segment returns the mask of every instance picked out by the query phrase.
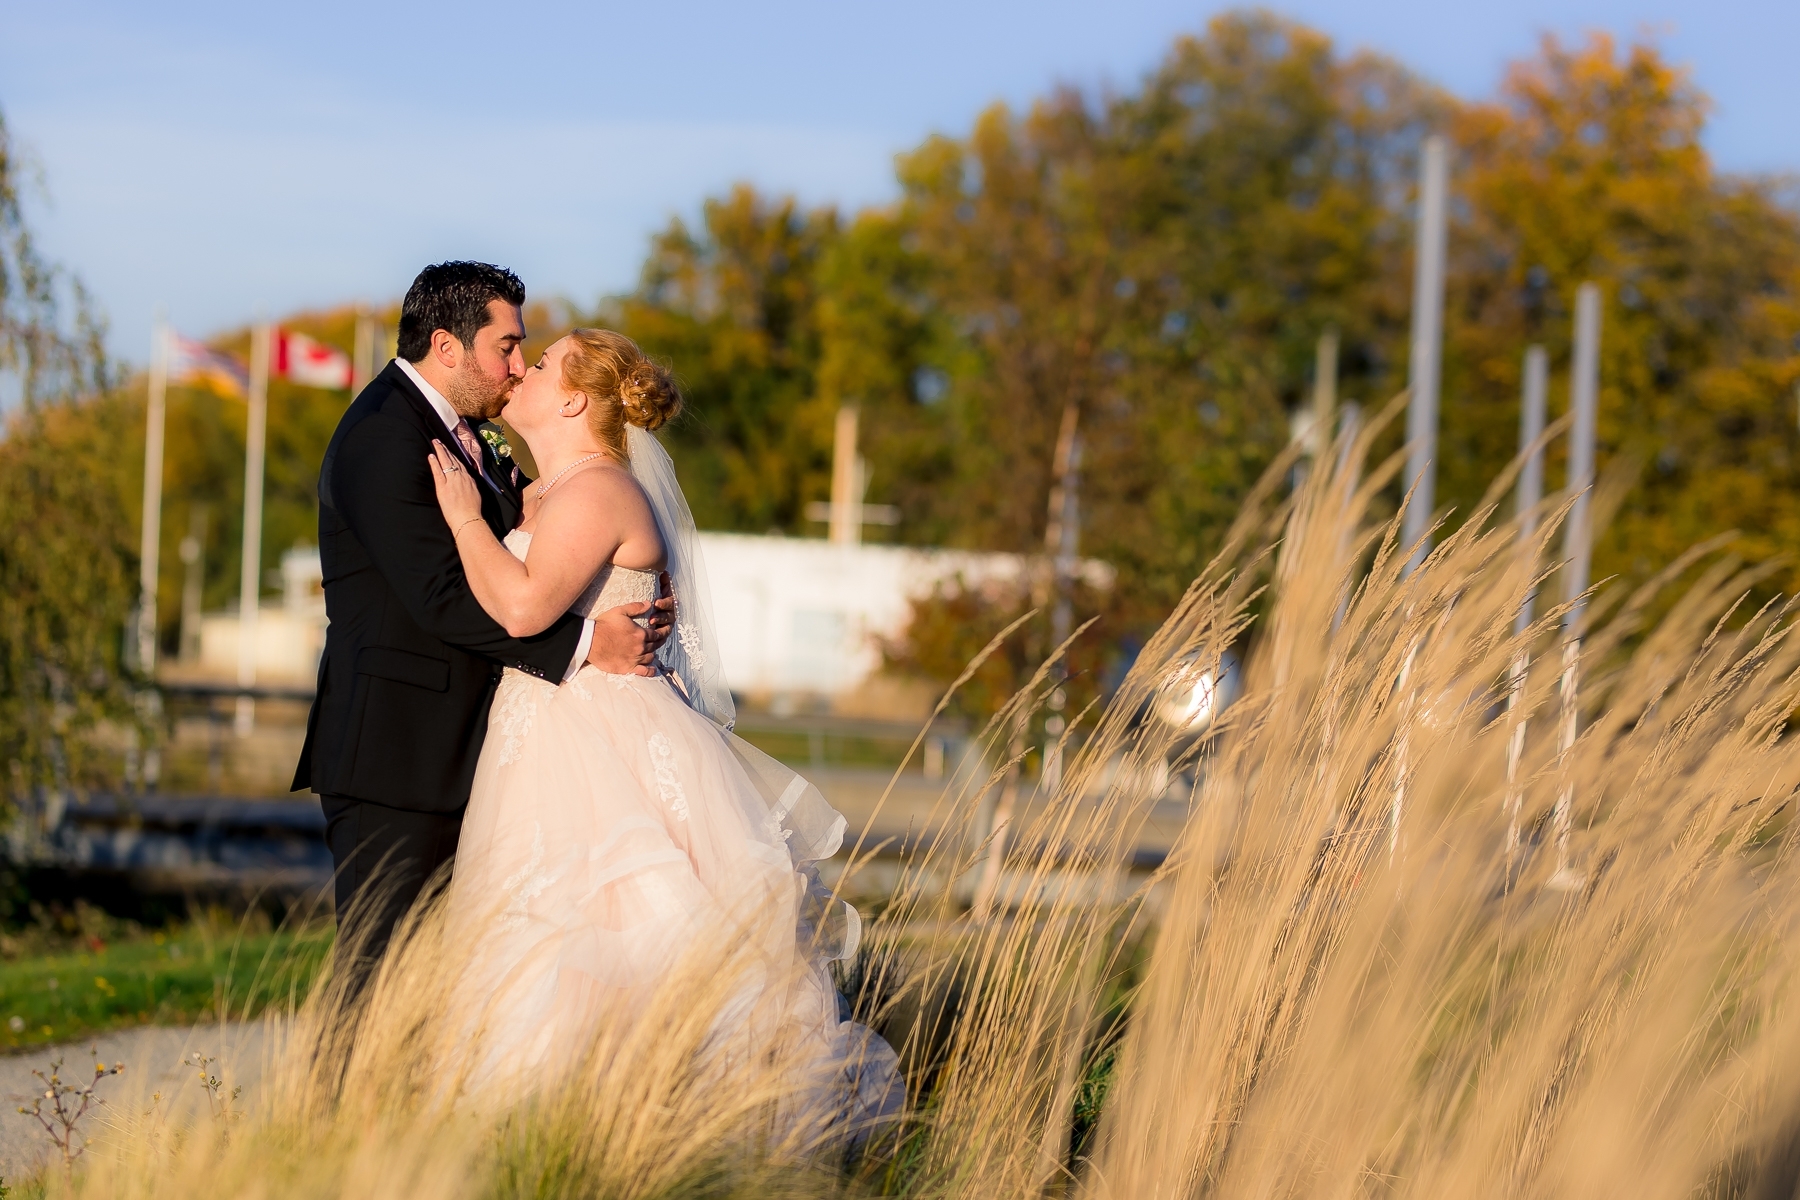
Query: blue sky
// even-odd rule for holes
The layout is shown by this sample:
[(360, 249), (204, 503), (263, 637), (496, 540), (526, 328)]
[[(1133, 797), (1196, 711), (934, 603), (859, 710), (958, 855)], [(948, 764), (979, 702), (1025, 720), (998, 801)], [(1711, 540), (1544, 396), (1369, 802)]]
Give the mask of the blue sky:
[[(1227, 6), (1131, 0), (1104, 3), (917, 0), (905, 5), (792, 2), (651, 4), (312, 3), (306, 6), (0, 0), (0, 109), (42, 172), (43, 187), (28, 203), (46, 250), (85, 279), (112, 320), (114, 352), (141, 362), (154, 307), (163, 306), (182, 330), (201, 335), (265, 312), (397, 296), (424, 261), (478, 256), (513, 265), (534, 291), (583, 301), (631, 286), (650, 231), (738, 179), (851, 208), (892, 196), (892, 157), (933, 131), (959, 132), (990, 101), (1025, 102), (1056, 82), (1131, 87), (1175, 38)], [(1529, 54), (1543, 31), (1574, 37), (1589, 29), (1655, 37), (1716, 102), (1708, 145), (1726, 170), (1800, 171), (1800, 3), (1765, 0), (1521, 0), (1500, 4), (1301, 0), (1276, 9), (1330, 33), (1342, 46), (1379, 49), (1467, 98), (1491, 94), (1508, 60)]]

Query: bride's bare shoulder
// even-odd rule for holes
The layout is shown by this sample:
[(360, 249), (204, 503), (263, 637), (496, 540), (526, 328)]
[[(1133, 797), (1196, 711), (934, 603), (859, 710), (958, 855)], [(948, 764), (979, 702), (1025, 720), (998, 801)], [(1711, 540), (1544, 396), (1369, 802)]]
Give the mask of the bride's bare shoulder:
[[(554, 510), (562, 510), (559, 519), (596, 534), (611, 534), (619, 548), (614, 560), (622, 566), (644, 569), (661, 565), (664, 553), (647, 496), (627, 468), (606, 464), (573, 474), (548, 496), (542, 512), (546, 521)], [(556, 490), (563, 493), (558, 504)]]
[[(629, 469), (606, 463), (573, 474), (559, 485), (567, 510), (581, 509), (584, 514), (606, 520), (628, 520), (640, 517), (653, 521), (648, 499)], [(547, 499), (556, 498), (553, 491)]]

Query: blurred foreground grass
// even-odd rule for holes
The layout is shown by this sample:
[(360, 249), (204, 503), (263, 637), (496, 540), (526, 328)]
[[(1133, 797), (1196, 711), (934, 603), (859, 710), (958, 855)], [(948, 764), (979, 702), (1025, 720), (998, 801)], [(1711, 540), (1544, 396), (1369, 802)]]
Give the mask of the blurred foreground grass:
[(152, 1024), (185, 1024), (207, 1019), (252, 1017), (270, 1003), (302, 998), (331, 946), (332, 930), (328, 924), (301, 930), (271, 930), (266, 921), (233, 921), (204, 917), (158, 931), (130, 929), (111, 939), (92, 935), (77, 946), (48, 947), (0, 961), (0, 1049), (12, 1051), (85, 1038), (123, 1027)]

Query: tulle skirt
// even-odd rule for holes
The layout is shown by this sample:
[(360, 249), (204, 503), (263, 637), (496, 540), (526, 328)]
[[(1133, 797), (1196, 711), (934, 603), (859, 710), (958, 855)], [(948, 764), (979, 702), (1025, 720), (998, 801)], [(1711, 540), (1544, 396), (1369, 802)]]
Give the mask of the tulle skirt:
[(844, 1019), (825, 961), (852, 951), (859, 930), (853, 909), (824, 903), (809, 861), (836, 852), (844, 824), (812, 787), (691, 710), (669, 679), (605, 674), (589, 665), (560, 687), (509, 668), (498, 689), (463, 828), (448, 900), (448, 932), (470, 955), (470, 995), (480, 1007), (461, 1052), (484, 1064), (477, 1074), (546, 1077), (598, 1044), (617, 1044), (636, 1027), (701, 1014), (713, 1067), (771, 1060), (808, 1077), (799, 1089), (860, 1123), (892, 1115), (902, 1099), (893, 1051), (868, 1029)]

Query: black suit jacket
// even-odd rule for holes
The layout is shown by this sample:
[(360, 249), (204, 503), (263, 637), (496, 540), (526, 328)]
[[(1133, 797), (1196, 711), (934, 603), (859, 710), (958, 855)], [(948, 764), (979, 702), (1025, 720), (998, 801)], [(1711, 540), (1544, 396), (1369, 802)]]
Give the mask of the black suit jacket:
[[(416, 385), (392, 362), (351, 403), (328, 445), (319, 479), (319, 539), (328, 627), (306, 738), (292, 786), (420, 812), (455, 812), (468, 800), (493, 694), (503, 666), (561, 681), (580, 641), (581, 618), (567, 614), (539, 635), (514, 639), (480, 607), (466, 582), (452, 533), (441, 515), (427, 459), (434, 438), (464, 455)], [(478, 480), (487, 525), (500, 538), (516, 524), (521, 507), (512, 479), (484, 446), (484, 461), (501, 492)]]

